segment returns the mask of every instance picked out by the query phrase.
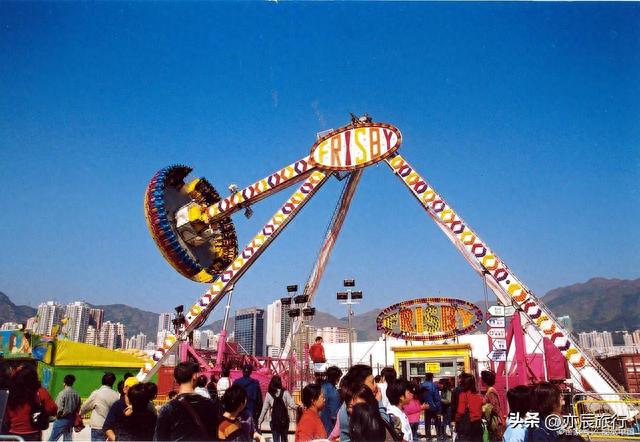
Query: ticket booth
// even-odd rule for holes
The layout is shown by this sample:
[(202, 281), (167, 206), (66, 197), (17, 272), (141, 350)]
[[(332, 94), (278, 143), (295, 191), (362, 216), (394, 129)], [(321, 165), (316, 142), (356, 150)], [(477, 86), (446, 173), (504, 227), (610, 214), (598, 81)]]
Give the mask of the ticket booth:
[(422, 382), (427, 372), (433, 373), (436, 381), (442, 378), (452, 378), (454, 386), (460, 372), (475, 373), (475, 363), (472, 357), (471, 344), (433, 344), (415, 346), (392, 347), (394, 354), (394, 365), (399, 377), (404, 377), (409, 380), (417, 379)]

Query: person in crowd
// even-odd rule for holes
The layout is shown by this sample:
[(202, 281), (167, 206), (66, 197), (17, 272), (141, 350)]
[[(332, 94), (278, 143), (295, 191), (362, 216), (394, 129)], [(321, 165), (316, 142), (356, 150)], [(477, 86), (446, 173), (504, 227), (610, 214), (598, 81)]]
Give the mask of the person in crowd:
[(381, 382), (382, 378), (383, 377), (379, 374), (374, 376), (374, 381), (377, 385), (378, 384)]
[(91, 441), (104, 441), (106, 438), (103, 429), (104, 422), (111, 407), (120, 397), (119, 394), (112, 389), (116, 379), (115, 373), (107, 372), (102, 376), (101, 387), (91, 393), (89, 397), (82, 405), (80, 409), (80, 415), (84, 415), (91, 412), (91, 416), (89, 421), (89, 425), (91, 429)]
[(462, 391), (462, 385), (464, 384), (466, 377), (471, 376), (468, 373), (460, 372), (457, 378), (457, 383), (452, 391), (451, 398), (451, 402), (450, 411), (451, 419), (454, 423), (453, 428), (454, 430), (452, 436), (455, 436), (456, 432), (455, 431), (455, 420), (459, 402), (459, 396)]
[(500, 401), (499, 397), (494, 387), (496, 378), (495, 372), (487, 370), (481, 371), (481, 381), (487, 388), (484, 399), (483, 414), (489, 434), (490, 441), (502, 441), (505, 428), (505, 423), (503, 410)]
[(377, 405), (374, 405), (365, 402), (355, 404), (351, 409), (351, 417), (349, 423), (349, 432), (351, 441), (356, 442), (376, 442), (385, 441), (386, 435), (386, 428), (380, 416)]
[(403, 379), (396, 379), (387, 384), (386, 393), (390, 404), (387, 408), (387, 412), (392, 418), (395, 417), (400, 421), (400, 426), (403, 437), (403, 441), (408, 442), (413, 442), (413, 433), (407, 416), (403, 410), (406, 405), (413, 399), (413, 396), (409, 382)]
[(148, 395), (149, 401), (155, 401), (158, 395), (158, 389), (157, 384), (156, 384), (152, 382), (145, 382), (144, 385), (147, 391)]
[(127, 410), (130, 405), (128, 397), (128, 392), (130, 388), (139, 383), (136, 377), (130, 376), (123, 383), (123, 396), (113, 403), (105, 419), (103, 426), (103, 431), (108, 441), (115, 441), (117, 436), (116, 430), (121, 427), (127, 411), (131, 412), (131, 409)]
[(323, 338), (319, 336), (315, 338), (315, 342), (309, 348), (309, 356), (314, 364), (323, 364), (326, 362), (326, 358), (324, 349), (323, 344)]
[(382, 405), (380, 393), (377, 386), (374, 381), (371, 367), (363, 364), (358, 364), (351, 367), (347, 373), (343, 378), (341, 382), (341, 395), (343, 395), (343, 403), (339, 410), (338, 415), (340, 434), (340, 442), (349, 442), (349, 416), (347, 408), (350, 403), (353, 393), (357, 391), (360, 387), (364, 386), (368, 387), (379, 402), (379, 410), (384, 420), (389, 423), (389, 418), (383, 405)]
[[(507, 398), (510, 413), (517, 413), (522, 418), (526, 417), (526, 413), (530, 411), (530, 400), (531, 390), (529, 386), (521, 385), (512, 388), (507, 391)], [(509, 419), (507, 419), (505, 431), (503, 437), (504, 442), (526, 442), (526, 428), (523, 426), (511, 427)]]
[(450, 425), (452, 420), (451, 411), (452, 393), (451, 388), (451, 384), (449, 378), (442, 378), (439, 382), (440, 389), (441, 407), (440, 411), (441, 415), (440, 421), (441, 425), (441, 429), (439, 433), (444, 437), (447, 435), (447, 430), (451, 431)]
[(217, 390), (217, 386), (216, 382), (212, 379), (207, 383), (206, 388), (209, 394), (209, 398), (215, 403), (219, 404), (220, 401), (219, 398)]
[(458, 407), (456, 411), (456, 426), (457, 440), (474, 442), (483, 440), (482, 411), (483, 401), (483, 397), (477, 393), (476, 381), (474, 375), (466, 375), (463, 379), (458, 401)]
[(59, 393), (56, 399), (56, 404), (58, 409), (49, 440), (56, 441), (62, 436), (64, 441), (72, 441), (72, 433), (76, 417), (80, 408), (81, 403), (79, 394), (72, 388), (75, 381), (75, 376), (71, 374), (67, 374), (63, 380), (64, 386), (63, 390)]
[(385, 408), (388, 408), (390, 404), (388, 399), (386, 393), (387, 386), (397, 378), (396, 370), (392, 367), (384, 367), (381, 372), (381, 379), (377, 386), (382, 398), (382, 402)]
[(217, 440), (228, 441), (245, 441), (254, 440), (263, 442), (264, 438), (259, 433), (255, 432), (252, 425), (247, 425), (241, 416), (246, 410), (248, 399), (246, 392), (241, 386), (234, 384), (226, 390), (222, 398), (222, 402), (224, 409), (217, 431)]
[(233, 385), (239, 385), (244, 389), (247, 395), (247, 403), (246, 408), (253, 418), (254, 422), (258, 422), (259, 414), (262, 408), (262, 393), (259, 382), (251, 377), (253, 367), (249, 364), (245, 364), (243, 367), (243, 377), (236, 379), (233, 383)]
[(138, 383), (127, 389), (129, 390), (126, 392), (128, 405), (125, 410), (123, 418), (117, 422), (115, 432), (117, 440), (140, 441), (148, 441), (153, 439), (157, 418), (154, 407), (150, 406), (151, 392), (147, 384)]
[(229, 368), (224, 367), (226, 368), (222, 368), (221, 375), (220, 379), (217, 381), (216, 385), (218, 393), (219, 398), (223, 398), (222, 397), (231, 384), (230, 376), (230, 372)]
[(41, 422), (48, 424), (48, 416), (55, 416), (57, 412), (57, 406), (46, 389), (42, 387), (35, 368), (31, 365), (21, 365), (8, 380), (9, 395), (4, 420), (4, 425), (10, 435), (21, 437), (24, 441), (42, 441), (42, 429), (35, 425), (33, 417), (37, 413), (42, 414)]
[(561, 415), (562, 413), (563, 400), (560, 388), (555, 384), (548, 382), (542, 382), (531, 387), (530, 403), (531, 411), (539, 413), (540, 423), (538, 427), (528, 429), (527, 441), (534, 442), (556, 442), (558, 435), (557, 430), (547, 428), (545, 424), (546, 417), (552, 414)]
[(181, 362), (174, 368), (174, 379), (179, 386), (177, 396), (161, 408), (157, 419), (154, 436), (154, 440), (190, 440), (194, 441), (207, 440), (216, 440), (219, 418), (221, 412), (218, 406), (212, 401), (194, 392), (194, 388), (199, 369), (199, 365), (191, 362)]
[(264, 421), (269, 421), (273, 442), (286, 442), (290, 423), (289, 410), (297, 411), (297, 406), (293, 398), (286, 389), (283, 388), (281, 377), (275, 374), (269, 383), (268, 390), (258, 421), (257, 429), (261, 429)]
[(411, 400), (404, 406), (403, 411), (407, 416), (411, 429), (413, 437), (413, 441), (416, 442), (419, 440), (418, 432), (419, 424), (423, 408), (422, 404), (420, 404), (418, 397), (418, 385), (415, 383), (411, 383), (409, 387), (413, 396)]
[(325, 405), (320, 414), (322, 420), (327, 434), (330, 434), (336, 423), (338, 411), (340, 407), (341, 403), (340, 395), (336, 387), (339, 380), (342, 376), (342, 370), (335, 366), (330, 366), (326, 372), (326, 378), (322, 385), (323, 394), (325, 399)]
[(194, 390), (195, 393), (199, 394), (204, 397), (210, 399), (211, 397), (206, 387), (208, 382), (207, 376), (202, 374), (197, 377), (196, 382), (196, 386)]
[(420, 402), (429, 406), (425, 410), (425, 431), (427, 439), (431, 439), (431, 433), (432, 423), (436, 428), (436, 432), (439, 438), (443, 437), (440, 433), (441, 429), (438, 420), (438, 416), (441, 406), (440, 393), (438, 388), (433, 381), (433, 373), (425, 373), (425, 381), (420, 386), (421, 389)]
[(302, 416), (297, 424), (295, 438), (295, 442), (303, 442), (327, 438), (327, 434), (319, 414), (323, 407), (325, 402), (321, 386), (314, 384), (309, 384), (302, 389), (302, 402), (305, 409)]

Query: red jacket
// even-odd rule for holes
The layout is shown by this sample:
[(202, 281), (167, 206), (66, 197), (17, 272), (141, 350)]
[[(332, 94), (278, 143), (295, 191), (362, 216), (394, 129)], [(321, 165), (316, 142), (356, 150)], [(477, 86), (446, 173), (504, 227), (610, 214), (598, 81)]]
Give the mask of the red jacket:
[(477, 393), (465, 392), (461, 392), (459, 395), (457, 412), (456, 413), (456, 421), (459, 421), (464, 413), (466, 407), (468, 406), (470, 415), (470, 419), (472, 422), (481, 420), (482, 416), (483, 397)]
[(295, 442), (304, 442), (319, 439), (326, 439), (327, 435), (326, 430), (318, 413), (310, 409), (306, 409), (296, 427)]
[(311, 359), (314, 363), (322, 363), (326, 362), (326, 357), (325, 357), (323, 345), (320, 343), (314, 343), (309, 349), (309, 355)]
[[(15, 434), (28, 434), (40, 431), (32, 426), (31, 419), (31, 415), (33, 412), (31, 404), (25, 403), (13, 408), (7, 408), (6, 413), (6, 418), (9, 432)], [(50, 416), (55, 416), (57, 412), (57, 406), (46, 389), (41, 386), (37, 393), (39, 402), (41, 403), (46, 413)]]

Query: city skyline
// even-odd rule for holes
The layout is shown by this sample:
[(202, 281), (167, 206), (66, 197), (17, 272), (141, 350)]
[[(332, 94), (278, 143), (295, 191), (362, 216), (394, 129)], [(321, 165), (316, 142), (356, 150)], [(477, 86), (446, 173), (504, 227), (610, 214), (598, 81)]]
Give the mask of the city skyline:
[[(192, 305), (207, 288), (182, 278), (163, 259), (147, 232), (141, 203), (145, 186), (157, 170), (175, 163), (188, 164), (226, 195), (229, 184), (244, 186), (308, 154), (318, 132), (348, 123), (350, 111), (397, 125), (405, 138), (400, 151), (538, 296), (554, 288), (596, 277), (637, 278), (640, 232), (620, 227), (640, 218), (638, 133), (640, 52), (639, 5), (631, 3), (521, 3), (201, 4), (194, 8), (176, 4), (99, 4), (93, 9), (79, 3), (4, 3), (0, 4), (0, 14), (13, 25), (0, 29), (0, 53), (6, 61), (0, 86), (0, 110), (6, 117), (0, 124), (0, 172), (9, 186), (0, 199), (6, 213), (0, 234), (3, 250), (0, 260), (1, 289), (22, 305), (44, 297), (68, 303), (80, 297), (93, 304), (124, 303), (146, 310), (167, 311), (177, 304)], [(384, 307), (396, 301), (425, 296), (449, 296), (474, 301), (483, 297), (483, 283), (384, 165), (366, 170), (314, 303), (320, 310), (342, 314), (334, 296), (344, 278), (355, 278), (371, 306)], [(306, 283), (342, 184), (332, 179), (235, 286), (233, 309), (285, 296), (285, 285)], [(254, 205), (252, 219), (234, 216), (240, 247), (246, 245), (287, 196), (282, 194)], [(323, 19), (334, 24), (331, 34), (312, 25)], [(24, 216), (37, 200), (38, 216)]]

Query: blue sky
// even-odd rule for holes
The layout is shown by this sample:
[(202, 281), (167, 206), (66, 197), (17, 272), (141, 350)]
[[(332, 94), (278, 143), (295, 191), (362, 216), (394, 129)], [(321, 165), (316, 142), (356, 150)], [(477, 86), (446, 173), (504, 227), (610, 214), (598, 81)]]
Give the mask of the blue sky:
[[(183, 279), (163, 260), (146, 229), (142, 207), (144, 187), (157, 169), (176, 163), (188, 164), (223, 191), (232, 182), (244, 186), (307, 154), (318, 131), (347, 124), (350, 112), (365, 113), (399, 127), (405, 137), (401, 152), (530, 288), (540, 295), (553, 288), (597, 277), (639, 278), (640, 160), (640, 6), (636, 3), (125, 3), (0, 3), (0, 8), (0, 174), (5, 188), (0, 193), (0, 288), (16, 302), (34, 304), (47, 299), (127, 304), (157, 312), (195, 301), (207, 287)], [(359, 312), (420, 296), (451, 296), (474, 300), (482, 297), (482, 282), (383, 164), (367, 168), (317, 297), (318, 308), (341, 315), (334, 295), (344, 277), (355, 277), (367, 300)], [(237, 285), (233, 307), (262, 306), (284, 294), (285, 285), (306, 282), (341, 186), (335, 180), (326, 185)], [(256, 205), (254, 218), (234, 217), (243, 247), (290, 193), (286, 191)]]

